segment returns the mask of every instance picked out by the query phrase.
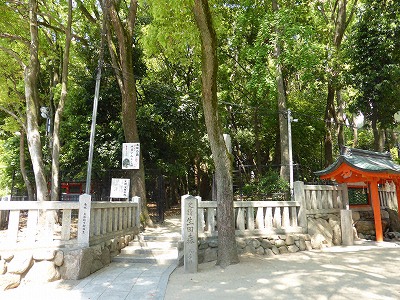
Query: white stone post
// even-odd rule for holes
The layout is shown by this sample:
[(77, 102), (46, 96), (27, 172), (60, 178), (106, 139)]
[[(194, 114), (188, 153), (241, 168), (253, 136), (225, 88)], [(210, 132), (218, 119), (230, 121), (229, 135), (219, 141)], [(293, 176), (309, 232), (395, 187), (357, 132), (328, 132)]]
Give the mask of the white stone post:
[(341, 221), (342, 240), (342, 244), (346, 246), (350, 246), (354, 244), (353, 230), (352, 223), (352, 211), (350, 210), (342, 210), (340, 211)]
[(137, 196), (133, 196), (131, 202), (133, 203), (137, 203), (137, 207), (135, 217), (135, 227), (136, 225), (139, 230), (140, 228), (140, 224), (141, 206), (141, 201), (140, 197)]
[(88, 247), (89, 246), (90, 230), (91, 204), (91, 195), (89, 194), (83, 194), (79, 196), (79, 204), (78, 227), (78, 243), (83, 246)]
[(306, 231), (307, 233), (308, 223), (307, 225), (306, 206), (305, 195), (304, 182), (300, 181), (296, 181), (295, 183), (294, 181), (294, 200), (298, 202), (300, 202), (300, 206), (298, 214), (298, 222), (299, 226), (303, 228), (305, 233)]
[(184, 222), (183, 221), (184, 229), (183, 227), (184, 233), (183, 237), (184, 245), (184, 268), (185, 272), (190, 273), (196, 273), (198, 269), (198, 206), (197, 199), (192, 196), (187, 196), (183, 201), (183, 208), (182, 214)]
[[(204, 214), (204, 210), (203, 208), (199, 208), (198, 211), (198, 232), (200, 233), (204, 233), (205, 223)], [(199, 196), (194, 197), (198, 200), (198, 202), (199, 204), (202, 200), (203, 199)]]

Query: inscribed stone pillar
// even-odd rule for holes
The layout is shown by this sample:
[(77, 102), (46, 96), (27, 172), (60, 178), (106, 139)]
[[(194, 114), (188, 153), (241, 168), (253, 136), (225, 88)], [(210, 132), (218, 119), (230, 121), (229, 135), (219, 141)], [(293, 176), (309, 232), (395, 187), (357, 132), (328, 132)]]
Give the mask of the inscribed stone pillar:
[(197, 200), (194, 196), (189, 196), (184, 199), (184, 209), (182, 212), (184, 222), (183, 223), (184, 229), (183, 227), (184, 233), (183, 237), (184, 245), (184, 268), (185, 272), (190, 273), (196, 273), (198, 269), (198, 205)]

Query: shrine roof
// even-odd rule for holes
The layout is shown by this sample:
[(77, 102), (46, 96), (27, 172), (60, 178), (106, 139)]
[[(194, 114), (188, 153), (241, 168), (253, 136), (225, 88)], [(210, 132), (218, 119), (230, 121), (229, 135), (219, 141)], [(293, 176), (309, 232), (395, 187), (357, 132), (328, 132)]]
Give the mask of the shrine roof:
[(333, 172), (337, 169), (343, 164), (346, 164), (352, 167), (361, 171), (372, 173), (381, 173), (400, 174), (400, 165), (395, 164), (392, 160), (390, 153), (383, 153), (364, 150), (345, 147), (343, 147), (341, 152), (342, 152), (338, 159), (331, 165), (324, 169), (315, 173), (316, 175), (321, 176), (329, 174)]

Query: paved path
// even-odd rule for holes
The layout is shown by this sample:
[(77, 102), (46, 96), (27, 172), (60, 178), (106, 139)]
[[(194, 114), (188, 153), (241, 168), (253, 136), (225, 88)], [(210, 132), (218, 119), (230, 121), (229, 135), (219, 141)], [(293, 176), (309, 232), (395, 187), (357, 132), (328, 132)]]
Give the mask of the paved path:
[(30, 283), (12, 290), (5, 291), (0, 293), (0, 299), (5, 300), (29, 299), (54, 300), (102, 299), (106, 300), (121, 299), (143, 300), (152, 299), (164, 299), (165, 291), (170, 273), (175, 269), (175, 265), (162, 265), (143, 263), (113, 263), (108, 266), (82, 280), (66, 281), (60, 281), (41, 285)]
[[(121, 300), (162, 300), (164, 297), (168, 281), (170, 275), (176, 268), (177, 260), (171, 259), (171, 255), (161, 255), (153, 254), (148, 259), (144, 259), (145, 262), (133, 262), (129, 256), (123, 256), (122, 259), (117, 259), (108, 266), (81, 280), (61, 280), (56, 282), (43, 284), (26, 283), (21, 285), (16, 289), (0, 292), (0, 300), (36, 299), (45, 300), (81, 300), (85, 299), (98, 300), (112, 300), (116, 299)], [(176, 239), (177, 235), (180, 235), (180, 219), (177, 217), (165, 220), (164, 225), (153, 228), (146, 229), (141, 238), (146, 238), (146, 234), (159, 236), (165, 239)], [(131, 256), (132, 259), (137, 256)]]
[[(195, 274), (186, 274), (182, 267), (176, 268), (176, 264), (166, 260), (166, 264), (154, 263), (134, 263), (127, 261), (113, 262), (108, 266), (84, 279), (73, 281), (59, 281), (40, 285), (31, 283), (9, 291), (0, 292), (0, 300), (38, 299), (43, 300), (117, 299), (186, 300), (238, 299), (347, 300), (353, 299), (390, 300), (400, 299), (400, 245), (393, 243), (382, 243), (364, 242), (360, 245), (348, 247), (334, 247), (321, 251), (300, 252), (295, 254), (279, 255), (270, 258), (257, 256), (242, 256), (239, 264), (223, 269), (216, 266), (214, 262), (199, 265), (199, 272)], [(172, 221), (166, 221), (167, 226), (148, 230), (153, 234), (158, 231), (160, 235), (176, 234), (179, 229), (179, 218)]]

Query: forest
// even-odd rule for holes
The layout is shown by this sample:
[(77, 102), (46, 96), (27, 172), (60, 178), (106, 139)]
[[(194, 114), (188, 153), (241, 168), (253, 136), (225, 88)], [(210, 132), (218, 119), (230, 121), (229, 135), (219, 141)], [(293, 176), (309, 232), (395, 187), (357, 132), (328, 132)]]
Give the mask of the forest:
[[(29, 199), (58, 200), (63, 191), (62, 182), (85, 182), (96, 88), (99, 93), (95, 131), (91, 189), (100, 199), (109, 192), (110, 178), (130, 176), (132, 193), (150, 201), (165, 196), (168, 205), (176, 204), (183, 194), (199, 195), (206, 199), (212, 199), (212, 184), (224, 177), (223, 173), (215, 173), (219, 160), (230, 159), (235, 197), (243, 197), (255, 194), (270, 194), (287, 190), (290, 164), (289, 142), (291, 146), (294, 179), (309, 182), (318, 180), (313, 173), (333, 163), (343, 146), (382, 152), (390, 151), (394, 159), (398, 160), (400, 125), (400, 6), (396, 0), (202, 0), (84, 0), (30, 0), (0, 2), (0, 161), (0, 195), (27, 195)], [(126, 142), (141, 142), (141, 169), (127, 172), (121, 170), (122, 145)], [(218, 154), (222, 134), (230, 135), (231, 152), (221, 158)], [(210, 130), (213, 121), (217, 131)], [(207, 91), (212, 101), (207, 104)]]

